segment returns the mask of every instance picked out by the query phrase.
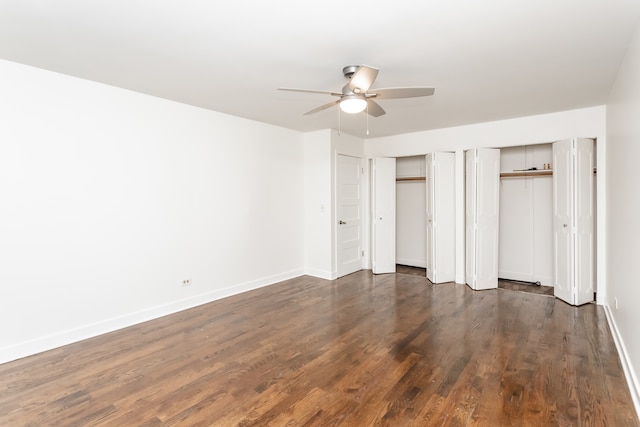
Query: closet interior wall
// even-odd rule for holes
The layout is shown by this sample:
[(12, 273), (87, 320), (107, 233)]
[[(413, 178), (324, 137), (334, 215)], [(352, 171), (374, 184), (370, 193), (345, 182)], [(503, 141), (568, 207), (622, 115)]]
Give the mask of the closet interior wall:
[(396, 264), (426, 268), (426, 180), (402, 180), (402, 178), (425, 178), (425, 155), (420, 156), (400, 157), (396, 159), (396, 172), (398, 180), (396, 184)]
[[(499, 260), (499, 277), (507, 279), (538, 282), (546, 286), (553, 286), (554, 266), (552, 193), (553, 189), (551, 175), (533, 176), (501, 177), (500, 184)], [(534, 168), (542, 170), (552, 161), (552, 144), (540, 144), (536, 145), (502, 148), (500, 157), (501, 173)]]

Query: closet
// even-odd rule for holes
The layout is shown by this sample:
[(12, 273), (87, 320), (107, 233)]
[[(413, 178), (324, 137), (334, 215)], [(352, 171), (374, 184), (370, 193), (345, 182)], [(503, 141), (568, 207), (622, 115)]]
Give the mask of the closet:
[(403, 157), (396, 159), (396, 259), (397, 264), (426, 268), (427, 278), (434, 283), (441, 283), (455, 280), (455, 153), (439, 152), (420, 156)]
[(396, 159), (396, 178), (395, 182), (396, 192), (396, 264), (422, 268), (426, 268), (426, 230), (426, 198), (425, 155), (420, 156), (400, 157)]
[(595, 280), (595, 159), (595, 142), (591, 139), (576, 138), (545, 144), (501, 148), (500, 153), (500, 191), (498, 276), (502, 279), (528, 282), (554, 287), (555, 296), (572, 305), (580, 305), (594, 300)]
[[(455, 216), (464, 212), (464, 274), (466, 283), (474, 290), (497, 288), (499, 278), (537, 283), (554, 287), (556, 296), (570, 304), (579, 305), (593, 301), (596, 284), (595, 181), (596, 145), (593, 139), (576, 138), (537, 145), (507, 147), (499, 149), (479, 148), (464, 152), (464, 208), (455, 205), (455, 154), (439, 153), (395, 159), (372, 159), (372, 252), (374, 273), (393, 272), (396, 264), (426, 268), (429, 279), (435, 283), (455, 280)], [(394, 180), (392, 189), (389, 180)]]

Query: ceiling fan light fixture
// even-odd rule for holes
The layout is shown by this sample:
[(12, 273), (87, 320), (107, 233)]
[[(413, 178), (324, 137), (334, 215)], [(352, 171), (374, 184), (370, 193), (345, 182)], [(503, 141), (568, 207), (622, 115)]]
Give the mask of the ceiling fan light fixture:
[(355, 95), (349, 95), (342, 98), (339, 105), (341, 110), (346, 113), (350, 114), (354, 114), (359, 113), (365, 110), (367, 106), (367, 101), (363, 97)]

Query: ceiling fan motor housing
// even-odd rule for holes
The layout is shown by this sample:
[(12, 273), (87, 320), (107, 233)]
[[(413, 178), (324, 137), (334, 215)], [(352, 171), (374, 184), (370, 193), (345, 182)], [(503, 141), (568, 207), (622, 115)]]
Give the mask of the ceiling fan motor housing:
[(360, 66), (358, 65), (350, 65), (343, 68), (343, 73), (344, 77), (350, 79)]

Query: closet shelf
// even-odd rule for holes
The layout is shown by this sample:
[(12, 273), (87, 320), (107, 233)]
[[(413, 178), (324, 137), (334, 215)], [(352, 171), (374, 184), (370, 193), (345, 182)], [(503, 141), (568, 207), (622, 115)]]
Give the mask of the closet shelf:
[(395, 182), (412, 181), (424, 181), (427, 179), (424, 177), (397, 177)]
[(553, 170), (546, 170), (541, 170), (524, 171), (508, 172), (504, 172), (500, 173), (500, 177), (520, 177), (543, 176), (549, 176), (553, 175)]
[[(504, 172), (500, 172), (500, 177), (522, 177), (543, 176), (553, 176), (553, 170), (547, 170), (543, 169), (541, 170), (524, 171)], [(592, 173), (597, 174), (597, 170), (595, 167)]]

